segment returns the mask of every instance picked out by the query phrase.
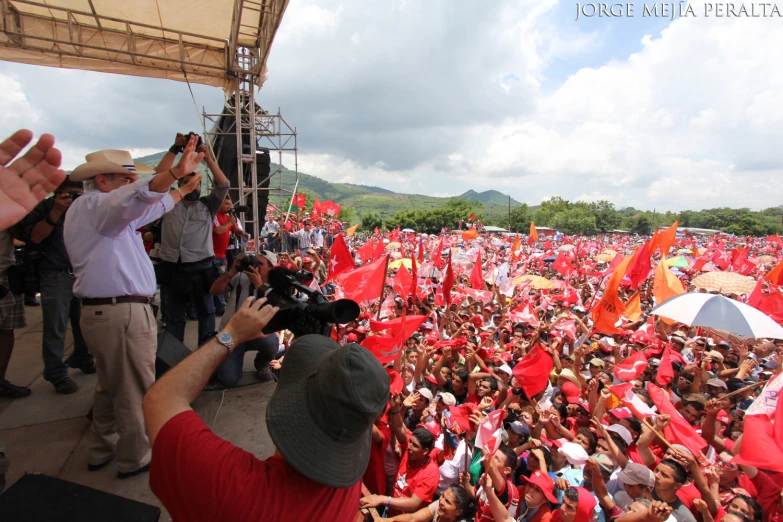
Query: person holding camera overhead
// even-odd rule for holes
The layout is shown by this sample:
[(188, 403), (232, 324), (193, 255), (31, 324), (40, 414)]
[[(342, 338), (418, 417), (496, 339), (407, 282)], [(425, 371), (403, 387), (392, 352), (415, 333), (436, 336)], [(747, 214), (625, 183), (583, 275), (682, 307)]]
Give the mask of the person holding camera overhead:
[[(278, 264), (277, 256), (272, 251), (260, 250), (257, 256), (245, 255), (238, 255), (229, 271), (219, 277), (213, 284), (210, 290), (211, 295), (223, 295), (230, 291), (225, 300), (225, 311), (221, 321), (220, 329), (224, 330), (231, 319), (248, 297), (255, 296), (257, 289), (263, 285), (267, 285), (269, 271)], [(260, 337), (237, 345), (231, 354), (219, 365), (216, 375), (219, 382), (227, 387), (235, 386), (243, 375), (244, 352), (256, 350), (257, 354), (254, 363), (260, 382), (268, 382), (275, 378), (270, 369), (270, 364), (279, 349), (279, 339), (277, 333), (264, 337)]]
[[(202, 343), (208, 336), (216, 331), (214, 301), (208, 290), (220, 272), (214, 267), (213, 222), (229, 191), (229, 181), (212, 156), (210, 148), (201, 142), (201, 137), (190, 134), (198, 142), (197, 151), (203, 154), (206, 164), (214, 175), (215, 186), (207, 196), (201, 198), (201, 185), (191, 189), (184, 197), (164, 218), (162, 224), (162, 235), (159, 257), (163, 262), (163, 273), (168, 277), (167, 316), (166, 330), (181, 342), (184, 342), (186, 319), (186, 306), (191, 299), (195, 301), (198, 323), (198, 344)], [(179, 133), (174, 144), (155, 170), (160, 173), (168, 172), (185, 138)], [(196, 176), (196, 172), (190, 172), (178, 180), (180, 188)]]
[[(54, 385), (55, 391), (60, 394), (70, 394), (78, 391), (78, 386), (68, 375), (68, 367), (77, 368), (87, 374), (95, 373), (95, 363), (80, 329), (81, 300), (72, 293), (75, 280), (71, 263), (63, 238), (65, 216), (74, 201), (83, 194), (83, 183), (66, 178), (54, 191), (54, 196), (41, 202), (23, 220), (24, 240), (40, 253), (39, 269), (43, 322), (42, 351), (44, 366), (43, 378)], [(66, 330), (70, 318), (74, 343), (73, 354), (63, 363)]]
[(99, 151), (86, 155), (86, 161), (71, 173), (72, 181), (84, 181), (85, 194), (74, 201), (66, 214), (63, 235), (75, 277), (74, 294), (82, 299), (81, 329), (88, 347), (95, 358), (98, 381), (94, 395), (93, 420), (89, 435), (88, 470), (101, 470), (117, 455), (118, 478), (127, 478), (149, 470), (151, 452), (141, 409), (143, 396), (155, 380), (155, 361), (157, 350), (157, 325), (150, 305), (154, 298), (156, 282), (153, 266), (145, 250), (139, 228), (156, 220), (169, 211), (187, 194), (200, 185), (200, 176), (191, 177), (187, 183), (170, 192), (173, 183), (193, 171), (204, 155), (194, 155), (197, 141), (195, 137), (190, 139), (177, 165), (160, 174), (139, 178), (143, 174), (154, 174), (153, 168), (134, 163), (129, 152), (114, 150)]

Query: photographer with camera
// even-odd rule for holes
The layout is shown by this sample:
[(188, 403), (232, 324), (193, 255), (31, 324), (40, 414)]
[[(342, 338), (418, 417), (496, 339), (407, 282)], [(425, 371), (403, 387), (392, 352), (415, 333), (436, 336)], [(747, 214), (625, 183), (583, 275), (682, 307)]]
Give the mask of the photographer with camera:
[[(225, 302), (225, 310), (221, 323), (221, 330), (223, 330), (248, 296), (256, 296), (256, 291), (263, 285), (268, 284), (268, 273), (277, 263), (277, 257), (272, 251), (261, 250), (257, 256), (242, 254), (237, 256), (231, 269), (216, 280), (210, 289), (211, 295), (223, 295), (230, 291)], [(273, 333), (267, 336), (254, 339), (236, 346), (232, 354), (223, 361), (217, 371), (216, 376), (220, 383), (227, 387), (235, 386), (242, 376), (244, 355), (246, 351), (257, 351), (254, 363), (258, 377), (261, 382), (267, 382), (275, 379), (269, 365), (278, 351), (279, 341), (277, 334)]]
[[(163, 262), (162, 272), (168, 280), (167, 291), (166, 330), (183, 343), (186, 323), (186, 307), (191, 298), (195, 301), (198, 323), (198, 342), (200, 343), (216, 330), (213, 296), (208, 293), (219, 272), (214, 266), (213, 222), (229, 191), (229, 182), (213, 157), (210, 148), (202, 143), (200, 136), (192, 135), (197, 141), (197, 151), (203, 154), (206, 165), (214, 175), (215, 186), (207, 196), (201, 197), (200, 185), (185, 195), (184, 199), (165, 215), (162, 224), (162, 236), (159, 257)], [(168, 172), (184, 136), (177, 134), (177, 140), (155, 170), (160, 173)], [(180, 187), (189, 182), (196, 174), (194, 170), (178, 180)]]
[[(23, 220), (24, 240), (40, 253), (39, 271), (43, 321), (42, 351), (44, 366), (43, 378), (54, 385), (55, 391), (60, 394), (70, 394), (78, 391), (78, 386), (68, 375), (68, 367), (78, 368), (84, 373), (90, 374), (95, 373), (95, 363), (80, 329), (81, 300), (72, 293), (75, 280), (69, 255), (64, 244), (63, 233), (65, 216), (72, 203), (84, 193), (83, 183), (66, 178), (54, 192), (54, 196), (43, 201)], [(67, 325), (69, 320), (72, 327), (74, 346), (72, 355), (63, 363)]]

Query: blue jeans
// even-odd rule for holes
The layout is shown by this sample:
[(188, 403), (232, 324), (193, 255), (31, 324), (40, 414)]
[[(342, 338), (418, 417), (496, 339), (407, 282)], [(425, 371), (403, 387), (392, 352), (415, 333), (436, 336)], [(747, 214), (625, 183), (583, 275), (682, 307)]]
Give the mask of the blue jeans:
[(41, 304), (43, 319), (42, 353), (44, 365), (43, 379), (53, 383), (57, 383), (68, 377), (68, 369), (63, 360), (66, 331), (69, 320), (71, 324), (74, 342), (73, 359), (77, 365), (92, 366), (93, 358), (89, 352), (80, 327), (81, 300), (73, 295), (73, 285), (75, 281), (75, 277), (66, 271), (50, 270), (40, 270)]
[(218, 368), (216, 376), (221, 383), (228, 387), (235, 386), (241, 378), (243, 374), (243, 365), (245, 352), (254, 350), (258, 352), (254, 361), (254, 365), (257, 370), (267, 367), (274, 358), (278, 351), (279, 341), (276, 332), (268, 337), (257, 339), (237, 345), (231, 354)]

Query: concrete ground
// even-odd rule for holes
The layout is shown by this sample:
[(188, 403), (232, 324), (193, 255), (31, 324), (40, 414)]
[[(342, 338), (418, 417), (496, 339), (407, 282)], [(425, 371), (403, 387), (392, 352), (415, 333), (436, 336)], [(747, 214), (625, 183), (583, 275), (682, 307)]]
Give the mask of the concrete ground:
[[(15, 347), (6, 377), (13, 383), (32, 387), (32, 396), (14, 401), (0, 398), (0, 439), (5, 445), (10, 464), (7, 482), (8, 488), (26, 473), (43, 473), (111, 493), (161, 507), (163, 511), (160, 521), (172, 520), (148, 487), (148, 473), (124, 480), (116, 479), (116, 467), (113, 463), (98, 472), (88, 472), (86, 435), (90, 425), (86, 416), (92, 405), (92, 398), (97, 379), (96, 375), (85, 375), (77, 370), (70, 370), (70, 376), (80, 387), (78, 392), (65, 396), (56, 394), (52, 385), (42, 378), (43, 366), (41, 355), (42, 320), (40, 307), (25, 307), (28, 327), (16, 331)], [(274, 389), (275, 383), (258, 383), (253, 374), (246, 374), (242, 382), (252, 384), (231, 390), (203, 392), (193, 406), (205, 422), (212, 427), (216, 434), (263, 459), (273, 455), (274, 449), (266, 428), (265, 415), (266, 404)], [(185, 342), (191, 348), (196, 345), (197, 322), (188, 321)], [(254, 352), (249, 352), (245, 360), (245, 372), (252, 372)], [(66, 354), (71, 352), (73, 341), (69, 330), (66, 340)]]

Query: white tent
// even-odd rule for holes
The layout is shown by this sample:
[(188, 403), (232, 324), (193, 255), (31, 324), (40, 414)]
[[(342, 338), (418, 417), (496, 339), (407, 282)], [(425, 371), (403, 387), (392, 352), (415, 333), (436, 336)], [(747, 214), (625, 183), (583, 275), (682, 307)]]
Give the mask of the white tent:
[(36, 0), (0, 0), (0, 60), (56, 67), (87, 70), (184, 81), (222, 87), (231, 93), (236, 75), (250, 73), (259, 87), (266, 78), (266, 63), (273, 40), (289, 0)]
[(501, 228), (502, 227), (490, 226), (484, 226), (484, 231), (487, 232), (507, 232), (507, 229)]

